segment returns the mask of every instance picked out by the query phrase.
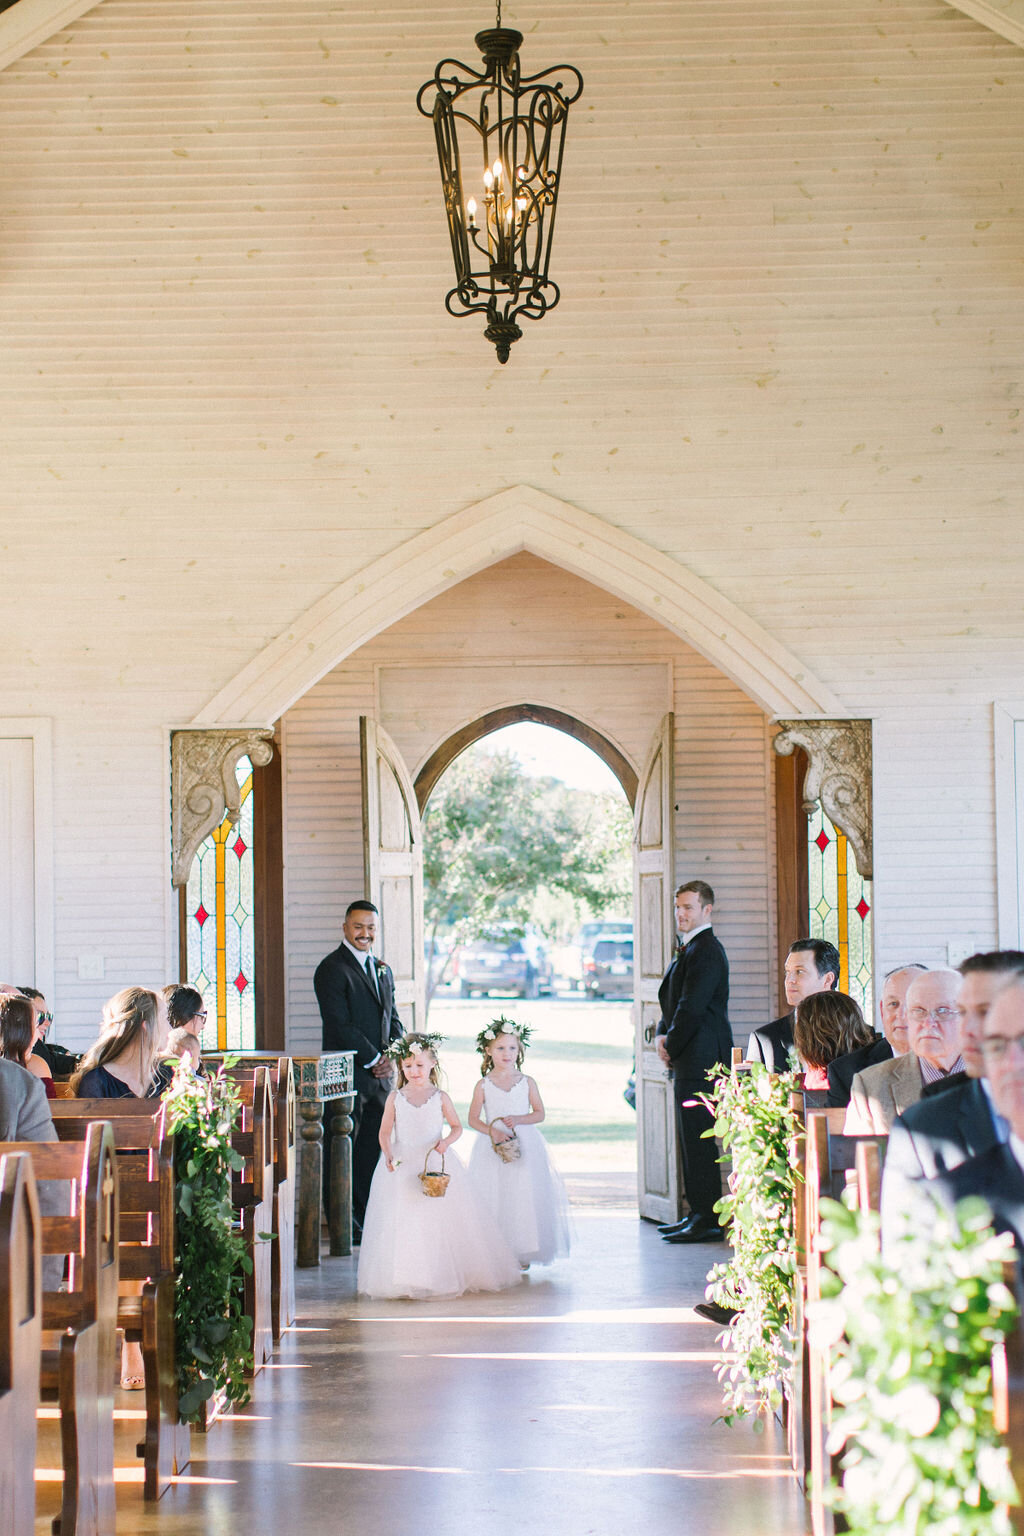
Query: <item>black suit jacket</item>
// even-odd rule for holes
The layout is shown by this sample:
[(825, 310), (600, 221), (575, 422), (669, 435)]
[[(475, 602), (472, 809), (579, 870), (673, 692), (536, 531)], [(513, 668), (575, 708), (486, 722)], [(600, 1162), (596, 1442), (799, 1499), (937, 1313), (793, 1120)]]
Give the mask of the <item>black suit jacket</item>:
[(998, 1146), (996, 1128), (985, 1092), (979, 1081), (968, 1078), (966, 1082), (911, 1105), (893, 1122), (885, 1155), (881, 1203), (883, 1232), (887, 1241), (906, 1220), (916, 1225), (927, 1222), (930, 1192), (921, 1185)]
[(376, 995), (365, 970), (343, 943), (320, 962), (314, 975), (314, 987), (322, 1018), (322, 1047), (324, 1051), (342, 1050), (355, 1052), (355, 1087), (361, 1099), (386, 1100), (391, 1084), (374, 1076), (369, 1065), (391, 1042), (401, 1037), (403, 1028), (395, 1006), (393, 974), (383, 962), (377, 962), (380, 997)]
[(794, 1032), (794, 1014), (790, 1013), (753, 1032), (748, 1043), (748, 1059), (760, 1061), (776, 1074), (789, 1072), (789, 1050), (795, 1049)]
[(1009, 1147), (1004, 1144), (998, 1144), (985, 1153), (961, 1163), (949, 1172), (938, 1175), (930, 1187), (948, 1208), (969, 1196), (982, 1196), (991, 1208), (996, 1229), (1013, 1233), (1019, 1260), (1024, 1252), (1024, 1173)]
[(829, 1087), (826, 1101), (827, 1107), (848, 1107), (851, 1098), (853, 1078), (860, 1072), (872, 1066), (894, 1058), (894, 1052), (884, 1036), (872, 1043), (838, 1058), (828, 1066), (827, 1072)]
[(718, 1063), (730, 1066), (733, 1035), (728, 1020), (729, 975), (727, 958), (723, 947), (711, 929), (705, 929), (682, 948), (665, 975), (659, 989), (661, 1020), (657, 1033), (664, 1036), (675, 1082), (707, 1088), (707, 1070)]

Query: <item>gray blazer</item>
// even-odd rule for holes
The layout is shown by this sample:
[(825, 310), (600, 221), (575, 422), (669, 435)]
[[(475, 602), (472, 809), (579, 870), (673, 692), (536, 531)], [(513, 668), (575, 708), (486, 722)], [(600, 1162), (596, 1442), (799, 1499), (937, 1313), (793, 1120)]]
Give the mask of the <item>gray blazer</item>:
[(888, 1135), (897, 1116), (921, 1098), (923, 1079), (918, 1059), (912, 1052), (865, 1069), (854, 1077), (844, 1128), (846, 1134), (865, 1134)]
[(1000, 1142), (987, 1097), (981, 1083), (973, 1079), (914, 1104), (893, 1124), (886, 1152), (882, 1184), (881, 1211), (883, 1246), (893, 1240), (905, 1225), (926, 1226), (932, 1206), (927, 1182), (992, 1149)]
[(57, 1136), (42, 1081), (17, 1063), (0, 1058), (0, 1141), (56, 1141)]

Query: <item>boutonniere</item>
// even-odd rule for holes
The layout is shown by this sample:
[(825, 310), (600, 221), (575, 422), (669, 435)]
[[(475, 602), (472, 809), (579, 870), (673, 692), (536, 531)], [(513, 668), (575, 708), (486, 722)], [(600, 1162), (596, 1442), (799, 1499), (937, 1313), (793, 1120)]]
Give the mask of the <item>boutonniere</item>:
[(389, 974), (387, 964), (378, 958), (375, 961), (378, 979), (382, 979)]

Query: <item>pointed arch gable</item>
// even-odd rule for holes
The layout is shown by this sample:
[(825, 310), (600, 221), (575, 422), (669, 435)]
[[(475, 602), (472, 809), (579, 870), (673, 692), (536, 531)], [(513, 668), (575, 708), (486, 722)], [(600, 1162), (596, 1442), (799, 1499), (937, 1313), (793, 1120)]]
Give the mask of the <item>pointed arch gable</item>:
[(526, 550), (608, 591), (676, 633), (729, 677), (770, 716), (842, 716), (846, 710), (829, 688), (750, 617), (680, 563), (599, 518), (531, 487), (513, 487), (453, 514), (408, 541), (336, 587), (261, 652), (196, 715), (193, 726), (273, 722), (348, 655), (413, 610), (490, 565)]
[(53, 36), (86, 12), (99, 4), (101, 0), (18, 0), (18, 4), (12, 4), (0, 14), (0, 69), (4, 68)]

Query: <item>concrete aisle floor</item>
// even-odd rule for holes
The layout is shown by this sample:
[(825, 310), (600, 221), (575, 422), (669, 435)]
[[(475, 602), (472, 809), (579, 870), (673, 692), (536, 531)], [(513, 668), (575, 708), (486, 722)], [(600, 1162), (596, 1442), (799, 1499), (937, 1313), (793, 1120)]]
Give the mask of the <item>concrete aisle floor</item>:
[[(118, 1488), (118, 1536), (232, 1536), (243, 1531), (419, 1536), (432, 1531), (471, 1532), (478, 1536), (533, 1531), (569, 1536), (676, 1536), (681, 1528), (707, 1536), (798, 1536), (806, 1527), (780, 1436), (714, 1424), (721, 1401), (713, 1371), (716, 1330), (689, 1310), (702, 1296), (705, 1270), (722, 1249), (669, 1247), (628, 1209), (577, 1208), (573, 1259), (534, 1273), (514, 1292), (429, 1304), (354, 1302), (354, 1261), (326, 1260), (320, 1270), (299, 1272), (299, 1319), (255, 1387), (252, 1404), (204, 1438), (193, 1435), (195, 1458), (187, 1476), (155, 1506), (143, 1506), (137, 1485)], [(40, 1517), (53, 1501), (54, 1489), (41, 1486)], [(119, 1463), (131, 1461), (121, 1442), (135, 1427), (126, 1424), (119, 1438)]]

